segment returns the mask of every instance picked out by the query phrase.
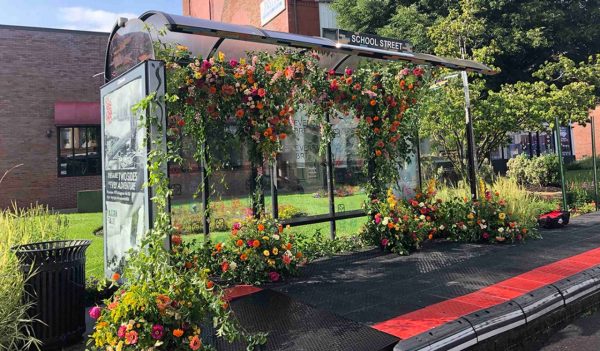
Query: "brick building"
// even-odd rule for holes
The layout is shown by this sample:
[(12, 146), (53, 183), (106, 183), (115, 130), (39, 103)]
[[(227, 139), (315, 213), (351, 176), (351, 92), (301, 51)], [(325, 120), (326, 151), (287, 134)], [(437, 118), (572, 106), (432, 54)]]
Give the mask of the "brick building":
[(321, 28), (336, 28), (335, 13), (329, 8), (331, 0), (208, 0), (183, 0), (183, 15), (237, 24), (251, 25), (267, 29), (306, 35), (321, 36)]
[[(573, 149), (575, 157), (578, 160), (592, 155), (591, 137), (591, 124), (588, 124), (584, 127), (578, 124), (574, 124), (572, 129), (573, 137)], [(596, 143), (597, 151), (596, 149), (597, 154), (600, 153), (600, 106), (597, 106), (595, 110), (591, 111), (590, 114), (595, 120), (595, 135)]]
[(99, 90), (104, 78), (97, 74), (104, 71), (104, 58), (108, 34), (103, 33), (0, 25), (0, 122), (0, 179), (7, 170), (12, 169), (0, 184), (0, 208), (5, 208), (15, 202), (22, 207), (37, 202), (56, 208), (75, 208), (77, 191), (101, 189)]

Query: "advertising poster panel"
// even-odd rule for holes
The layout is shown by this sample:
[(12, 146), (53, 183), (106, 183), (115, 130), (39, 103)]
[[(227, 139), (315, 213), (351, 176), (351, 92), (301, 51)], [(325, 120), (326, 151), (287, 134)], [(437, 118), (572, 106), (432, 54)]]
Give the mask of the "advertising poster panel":
[[(164, 96), (164, 69), (159, 61), (147, 61), (141, 63), (107, 84), (101, 88), (102, 114), (102, 170), (103, 200), (105, 276), (109, 277), (115, 272), (121, 272), (128, 251), (139, 246), (146, 231), (150, 229), (152, 220), (151, 189), (146, 186), (148, 179), (147, 154), (150, 146), (149, 139), (150, 133), (144, 124), (148, 111), (142, 113), (133, 111), (132, 107), (153, 91)], [(164, 117), (164, 105), (158, 109), (158, 113)], [(149, 74), (153, 68), (156, 72)]]

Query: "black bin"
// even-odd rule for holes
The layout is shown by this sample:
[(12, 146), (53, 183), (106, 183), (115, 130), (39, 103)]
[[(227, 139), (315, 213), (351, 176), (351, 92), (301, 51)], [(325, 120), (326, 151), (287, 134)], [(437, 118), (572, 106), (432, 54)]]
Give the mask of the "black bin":
[(23, 274), (34, 273), (26, 283), (26, 296), (33, 304), (29, 312), (29, 316), (37, 320), (32, 324), (35, 335), (43, 344), (43, 350), (57, 349), (80, 340), (85, 330), (85, 252), (91, 241), (87, 240), (62, 240), (56, 241), (40, 242), (16, 246), (12, 248), (20, 261)]

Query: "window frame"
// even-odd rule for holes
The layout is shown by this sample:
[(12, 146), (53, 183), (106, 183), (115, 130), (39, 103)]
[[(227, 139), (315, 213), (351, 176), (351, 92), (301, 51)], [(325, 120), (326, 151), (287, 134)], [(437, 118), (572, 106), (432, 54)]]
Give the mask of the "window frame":
[[(101, 125), (66, 125), (56, 126), (56, 132), (57, 138), (56, 142), (57, 148), (57, 176), (60, 178), (77, 177), (100, 176), (102, 175), (102, 164), (101, 149), (102, 145), (101, 140)], [(61, 160), (63, 157), (61, 153), (61, 131), (68, 129), (72, 132), (70, 133), (71, 153), (71, 157), (75, 160), (75, 128), (86, 130), (84, 134), (86, 139), (85, 154), (85, 158), (86, 162), (91, 159), (99, 159), (99, 168), (97, 173), (78, 174), (61, 174)], [(91, 136), (90, 131), (92, 129), (96, 129), (97, 155), (96, 157), (90, 157), (88, 144)]]

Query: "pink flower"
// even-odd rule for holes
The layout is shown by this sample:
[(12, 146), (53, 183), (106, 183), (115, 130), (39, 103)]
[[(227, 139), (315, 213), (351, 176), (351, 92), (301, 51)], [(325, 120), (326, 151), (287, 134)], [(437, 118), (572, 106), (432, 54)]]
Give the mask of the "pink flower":
[(381, 216), (379, 213), (375, 215), (375, 223), (378, 224), (381, 222)]
[(345, 75), (350, 76), (353, 74), (353, 70), (349, 68), (346, 68), (345, 71)]
[(163, 337), (164, 333), (164, 328), (162, 325), (156, 324), (154, 325), (153, 325), (151, 334), (152, 338), (156, 340), (160, 340)]
[(334, 91), (338, 89), (338, 85), (337, 80), (336, 81), (335, 79), (330, 82), (330, 90), (333, 90)]
[(269, 279), (273, 282), (277, 282), (280, 278), (280, 274), (274, 271), (270, 272), (269, 273)]
[(334, 69), (330, 69), (328, 72), (329, 75), (335, 75), (335, 70)]
[(486, 232), (485, 231), (482, 235), (483, 239), (487, 240), (488, 238), (489, 240), (490, 235)]
[(405, 69), (401, 70), (400, 74), (404, 76), (407, 76), (409, 73), (410, 72), (408, 68), (403, 68)]
[(413, 74), (418, 77), (422, 76), (424, 72), (424, 70), (420, 67), (418, 67), (413, 70)]
[(263, 97), (266, 95), (266, 92), (264, 88), (259, 88), (257, 91), (258, 96)]
[(381, 245), (385, 247), (388, 245), (389, 241), (387, 238), (385, 238), (381, 240)]
[(518, 241), (521, 241), (522, 239), (522, 235), (520, 234), (518, 234), (516, 238), (517, 238)]
[(229, 65), (232, 67), (236, 67), (238, 64), (238, 62), (236, 60), (232, 59), (229, 61)]
[(285, 253), (282, 257), (282, 260), (285, 265), (289, 265), (291, 262), (291, 256), (286, 254)]
[(97, 306), (95, 306), (90, 309), (89, 314), (90, 317), (96, 320), (100, 317), (101, 313), (101, 308)]
[(126, 334), (127, 330), (127, 325), (121, 325), (118, 330), (117, 334), (119, 338), (124, 338)]
[(125, 337), (125, 344), (129, 345), (133, 345), (137, 343), (138, 341), (138, 333), (134, 330), (130, 330), (132, 331), (126, 332)]
[(202, 69), (207, 70), (211, 68), (212, 66), (212, 65), (209, 61), (205, 60), (203, 60), (202, 65), (201, 64)]
[(239, 230), (240, 228), (241, 230), (241, 223), (239, 222), (235, 222), (233, 225), (233, 229)]

